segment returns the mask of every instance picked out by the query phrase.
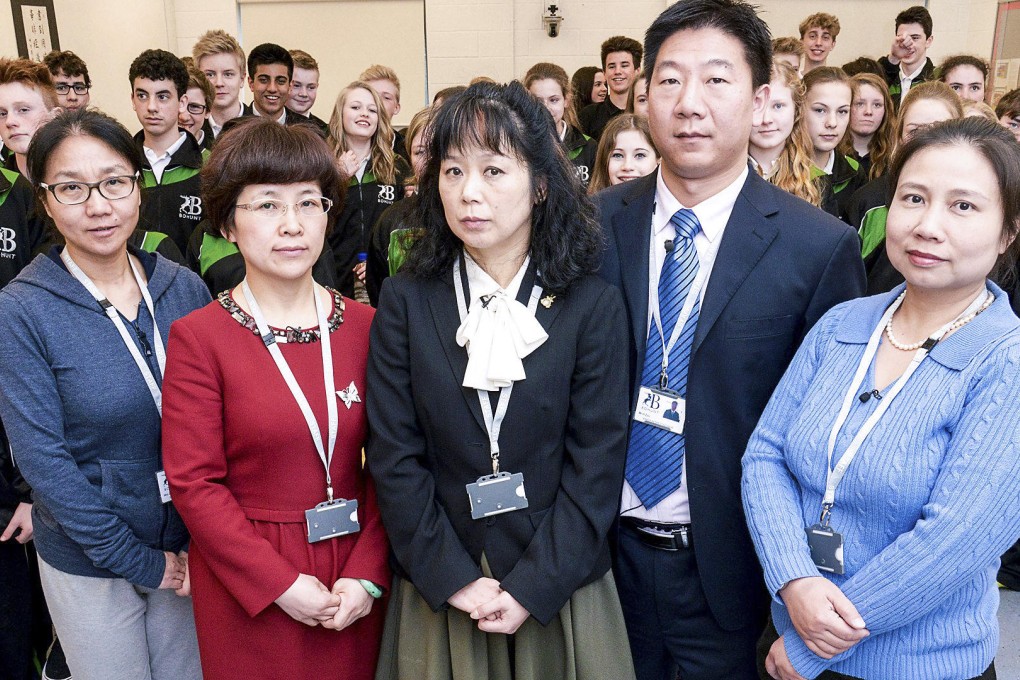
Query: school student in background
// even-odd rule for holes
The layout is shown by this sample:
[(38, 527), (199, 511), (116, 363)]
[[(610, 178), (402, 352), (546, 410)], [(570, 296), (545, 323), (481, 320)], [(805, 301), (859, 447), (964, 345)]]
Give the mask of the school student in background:
[(304, 117), (318, 128), (323, 135), (328, 134), (328, 124), (310, 112), (316, 101), (319, 83), (319, 67), (317, 61), (306, 52), (302, 50), (292, 49), (290, 53), (294, 63), (293, 76), (291, 80), (290, 95), (288, 102), (288, 106), (290, 110)]
[(601, 50), (602, 63), (608, 89), (608, 96), (601, 102), (591, 104), (580, 112), (579, 121), (581, 129), (592, 138), (598, 139), (609, 120), (625, 111), (627, 94), (635, 76), (640, 69), (643, 55), (643, 48), (639, 42), (624, 36), (613, 36), (602, 43)]
[(878, 61), (885, 71), (885, 76), (895, 108), (899, 108), (903, 98), (913, 86), (936, 79), (935, 65), (927, 55), (933, 40), (933, 22), (930, 12), (923, 6), (912, 6), (899, 13), (895, 19), (895, 36), (888, 56), (880, 57)]
[(944, 60), (938, 70), (941, 81), (947, 84), (965, 101), (984, 102), (986, 93), (985, 89), (988, 73), (988, 65), (986, 61), (977, 57), (969, 55), (955, 55)]
[(626, 113), (631, 113), (647, 117), (648, 109), (648, 95), (647, 97), (648, 83), (645, 72), (641, 70), (638, 74), (632, 84), (628, 96), (626, 108)]
[(995, 108), (995, 112), (1000, 124), (1007, 128), (1020, 143), (1020, 89), (1015, 89), (1005, 94), (1000, 100)]
[(224, 31), (218, 29), (205, 32), (194, 45), (192, 53), (197, 68), (204, 73), (214, 88), (215, 96), (209, 119), (211, 129), (214, 137), (218, 136), (226, 122), (244, 114), (244, 106), (240, 96), (246, 72), (246, 60), (244, 52), (235, 38)]
[[(360, 81), (365, 82), (378, 93), (386, 110), (391, 126), (395, 117), (400, 111), (400, 81), (394, 70), (387, 66), (376, 64), (366, 68), (359, 77)], [(402, 157), (405, 161), (410, 161), (406, 154), (406, 145), (403, 133), (394, 127), (393, 144), (393, 149), (396, 154)]]
[(188, 240), (203, 215), (199, 174), (206, 154), (192, 135), (179, 127), (178, 120), (182, 109), (186, 108), (189, 77), (185, 64), (176, 56), (164, 50), (146, 50), (133, 61), (129, 70), (132, 106), (142, 129), (135, 137), (142, 168), (140, 178), (144, 196), (140, 225), (146, 231), (166, 234), (181, 253), (186, 249)]
[(577, 69), (571, 78), (571, 89), (574, 95), (572, 106), (577, 117), (581, 110), (591, 104), (602, 102), (608, 94), (604, 73), (601, 67), (587, 66)]
[(74, 110), (80, 108), (87, 108), (90, 102), (90, 96), (89, 92), (92, 84), (86, 64), (78, 55), (70, 51), (58, 51), (54, 50), (46, 55), (43, 60), (53, 79), (59, 105), (63, 110)]
[(840, 26), (838, 18), (830, 14), (824, 13), (817, 13), (809, 16), (800, 23), (799, 30), (805, 58), (803, 68), (805, 74), (816, 68), (826, 66), (827, 58), (835, 46), (840, 30)]
[(848, 128), (853, 97), (852, 85), (849, 77), (839, 68), (822, 66), (804, 74), (804, 84), (806, 89), (803, 118), (813, 146), (814, 176), (822, 179), (822, 209), (837, 217), (845, 215), (845, 203), (856, 189), (864, 183), (859, 171), (860, 163), (837, 150)]
[(785, 63), (793, 68), (796, 72), (800, 73), (801, 63), (805, 53), (805, 49), (803, 43), (795, 37), (781, 37), (773, 39), (773, 61)]
[(839, 148), (839, 152), (858, 161), (860, 165), (859, 172), (867, 182), (885, 174), (891, 164), (895, 140), (896, 118), (888, 88), (883, 79), (873, 74), (864, 74), (853, 75), (851, 82), (854, 94), (850, 117), (849, 134), (844, 136)]
[(212, 85), (201, 71), (193, 67), (188, 67), (189, 82), (186, 93), (187, 104), (181, 107), (177, 124), (192, 135), (203, 150), (211, 149), (214, 138), (208, 123), (209, 115), (215, 96)]
[(590, 180), (596, 156), (597, 143), (581, 131), (573, 114), (572, 101), (573, 94), (565, 70), (556, 64), (541, 62), (531, 67), (526, 74), (523, 83), (526, 89), (543, 104), (553, 118), (555, 128), (566, 153), (577, 172), (582, 183), (586, 188)]
[(780, 188), (817, 206), (821, 205), (821, 193), (818, 180), (813, 173), (812, 147), (811, 140), (803, 121), (805, 88), (796, 71), (788, 64), (778, 61), (773, 63), (769, 102), (763, 115), (761, 124), (754, 127), (750, 135), (749, 154), (751, 165), (758, 174)]
[(367, 267), (366, 286), (372, 306), (376, 306), (383, 281), (401, 268), (411, 247), (420, 234), (417, 224), (416, 212), (419, 206), (417, 185), (421, 180), (427, 155), (427, 127), (436, 107), (429, 106), (416, 113), (412, 118), (406, 130), (407, 150), (414, 172), (413, 183), (405, 186), (405, 198), (385, 209), (373, 227)]
[(372, 229), (383, 210), (404, 198), (404, 184), (412, 174), (410, 167), (393, 149), (393, 133), (388, 113), (378, 92), (364, 81), (355, 81), (339, 92), (329, 124), (329, 145), (349, 185), (342, 211), (327, 240), (335, 259), (335, 280), (338, 290), (349, 297), (355, 297), (356, 286), (362, 294), (360, 301), (368, 303), (369, 299), (365, 282), (369, 245)]
[(609, 122), (599, 143), (593, 175), (588, 188), (588, 194), (594, 194), (608, 187), (651, 174), (658, 167), (659, 155), (652, 140), (646, 117), (633, 114), (624, 113)]

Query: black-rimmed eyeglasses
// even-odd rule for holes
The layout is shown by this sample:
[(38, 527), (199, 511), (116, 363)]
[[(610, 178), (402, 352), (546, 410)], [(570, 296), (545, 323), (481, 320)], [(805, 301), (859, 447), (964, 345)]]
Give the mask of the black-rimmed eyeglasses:
[(58, 202), (65, 205), (75, 205), (85, 203), (90, 198), (92, 191), (97, 189), (101, 196), (109, 200), (117, 200), (125, 198), (133, 192), (139, 176), (135, 175), (125, 175), (106, 178), (97, 182), (90, 182), (71, 181), (48, 184), (40, 182), (39, 186), (46, 190), (50, 191)]

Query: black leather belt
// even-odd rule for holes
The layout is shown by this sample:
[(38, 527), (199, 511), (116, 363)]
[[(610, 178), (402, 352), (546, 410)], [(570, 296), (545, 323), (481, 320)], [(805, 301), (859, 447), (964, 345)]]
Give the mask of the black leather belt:
[(621, 525), (632, 530), (634, 535), (643, 543), (654, 548), (669, 551), (678, 551), (682, 549), (691, 549), (693, 541), (691, 524), (671, 524), (655, 522), (632, 517), (620, 517)]

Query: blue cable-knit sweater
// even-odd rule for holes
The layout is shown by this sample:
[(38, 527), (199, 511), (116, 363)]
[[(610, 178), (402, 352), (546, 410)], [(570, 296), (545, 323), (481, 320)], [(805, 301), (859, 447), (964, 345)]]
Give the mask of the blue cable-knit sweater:
[[(887, 294), (850, 301), (833, 308), (812, 329), (774, 393), (748, 445), (744, 459), (742, 487), (745, 513), (773, 600), (772, 615), (793, 667), (808, 680), (828, 669), (867, 680), (962, 680), (980, 675), (992, 661), (998, 645), (996, 573), (1000, 556), (1020, 535), (1020, 322), (1011, 310), (1006, 294), (989, 282), (996, 298), (989, 309), (934, 347), (864, 443), (837, 490), (831, 524), (844, 538), (845, 576), (821, 574), (839, 587), (862, 615), (871, 636), (828, 661), (810, 652), (796, 631), (777, 591), (792, 579), (820, 575), (810, 558), (804, 528), (818, 522), (826, 480), (827, 440), (869, 338), (902, 286)], [(879, 400), (855, 400), (847, 422), (838, 436), (833, 465)], [(872, 364), (860, 392), (875, 388)]]

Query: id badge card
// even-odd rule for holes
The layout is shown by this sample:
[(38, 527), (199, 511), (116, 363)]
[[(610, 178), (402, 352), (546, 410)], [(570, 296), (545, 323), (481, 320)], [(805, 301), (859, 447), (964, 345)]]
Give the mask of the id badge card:
[(843, 539), (841, 534), (835, 531), (830, 527), (825, 527), (820, 524), (815, 524), (805, 529), (812, 560), (819, 570), (838, 575), (844, 575)]
[(685, 400), (674, 391), (642, 386), (639, 392), (638, 401), (633, 420), (666, 430), (675, 434), (683, 434), (685, 421)]
[(161, 470), (156, 473), (156, 479), (162, 505), (171, 502), (171, 496), (167, 477), (165, 471)]
[(471, 507), (472, 519), (480, 519), (529, 507), (525, 491), (522, 473), (514, 473), (502, 472), (496, 475), (480, 477), (475, 483), (466, 484), (466, 488)]
[(357, 513), (358, 503), (356, 499), (349, 500), (337, 499), (320, 503), (313, 508), (305, 511), (308, 536), (308, 542), (313, 543), (361, 531)]

